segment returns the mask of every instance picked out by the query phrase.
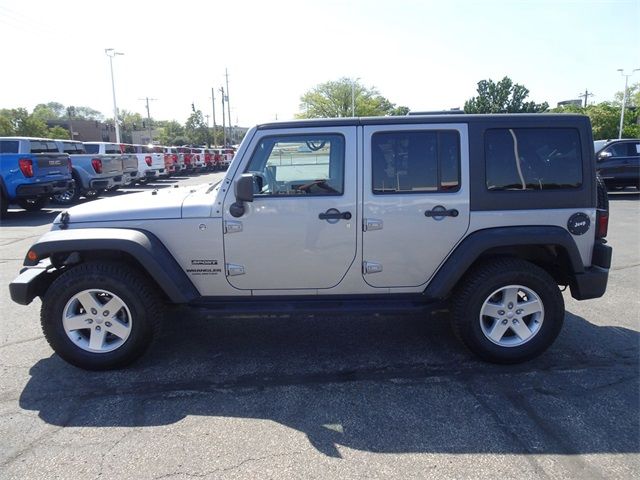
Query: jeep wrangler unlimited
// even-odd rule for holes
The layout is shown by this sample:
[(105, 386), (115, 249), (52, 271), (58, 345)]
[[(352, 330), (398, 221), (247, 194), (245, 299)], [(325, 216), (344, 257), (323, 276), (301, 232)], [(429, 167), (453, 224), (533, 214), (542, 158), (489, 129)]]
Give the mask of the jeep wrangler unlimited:
[(41, 322), (47, 341), (64, 360), (86, 369), (122, 368), (140, 356), (158, 333), (165, 304), (186, 304), (227, 315), (240, 313), (327, 312), (417, 312), (443, 301), (450, 305), (454, 332), (473, 353), (490, 362), (513, 363), (532, 359), (550, 346), (562, 327), (565, 311), (560, 287), (569, 287), (574, 299), (591, 299), (605, 294), (612, 249), (605, 242), (608, 219), (607, 192), (598, 185), (589, 117), (573, 115), (452, 115), (333, 119), (270, 123), (250, 129), (223, 180), (217, 184), (148, 192), (79, 205), (60, 214), (49, 231), (28, 250), (21, 274), (9, 285), (13, 301), (27, 305), (37, 296), (42, 297)]

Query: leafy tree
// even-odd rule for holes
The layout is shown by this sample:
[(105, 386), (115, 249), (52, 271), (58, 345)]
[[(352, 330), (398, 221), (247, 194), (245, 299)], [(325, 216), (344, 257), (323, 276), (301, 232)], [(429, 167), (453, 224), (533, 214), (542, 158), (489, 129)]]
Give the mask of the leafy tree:
[(300, 108), (301, 112), (296, 115), (297, 118), (325, 118), (348, 117), (352, 116), (352, 99), (355, 99), (355, 116), (378, 116), (408, 113), (408, 107), (398, 107), (380, 94), (375, 88), (367, 88), (358, 82), (348, 78), (344, 77), (336, 81), (331, 81), (320, 84), (303, 94), (301, 98)]
[(100, 112), (96, 110), (89, 107), (83, 106), (74, 106), (73, 109), (72, 118), (79, 119), (99, 121), (104, 121), (104, 115)]
[(0, 111), (0, 136), (11, 136), (15, 135), (15, 131), (14, 126), (9, 118)]
[(477, 96), (472, 98), (465, 102), (464, 109), (465, 113), (537, 113), (546, 111), (548, 108), (548, 103), (537, 104), (534, 102), (524, 102), (529, 94), (529, 90), (522, 85), (514, 84), (510, 78), (506, 76), (497, 83), (492, 80), (481, 80), (477, 85)]
[(185, 133), (189, 143), (199, 145), (207, 144), (209, 140), (209, 130), (206, 124), (201, 110), (195, 110), (189, 117), (185, 125)]
[(58, 126), (54, 126), (54, 127), (49, 129), (49, 131), (47, 135), (48, 138), (59, 139), (69, 139), (70, 137), (70, 132), (66, 129), (62, 127)]
[(178, 121), (173, 120), (171, 121), (165, 121), (157, 122), (157, 126), (160, 128), (161, 132), (158, 138), (159, 143), (163, 145), (182, 145), (186, 143), (185, 129)]
[[(626, 108), (636, 108), (640, 107), (640, 82), (630, 85), (627, 91)], [(623, 91), (620, 91), (615, 94), (615, 99), (613, 103), (618, 106), (622, 104), (623, 96)]]
[(9, 129), (13, 131), (12, 135), (39, 137), (47, 137), (48, 133), (48, 129), (46, 123), (42, 120), (30, 115), (26, 109), (22, 108), (18, 108), (16, 109), (6, 109), (0, 110), (0, 116), (6, 118), (3, 122), (4, 128)]
[(32, 113), (32, 116), (36, 118), (45, 122), (48, 120), (58, 119), (60, 116), (56, 111), (47, 104), (37, 104)]
[[(581, 106), (571, 105), (566, 105), (553, 109), (552, 112), (557, 113), (564, 113), (583, 114), (589, 116), (591, 122), (594, 140), (608, 139), (617, 138), (620, 118), (620, 106), (612, 102), (603, 102), (593, 105), (589, 105), (585, 108)], [(629, 109), (626, 111), (623, 128), (623, 137), (630, 138), (638, 138), (640, 135), (640, 125), (638, 125), (638, 116), (637, 111)]]

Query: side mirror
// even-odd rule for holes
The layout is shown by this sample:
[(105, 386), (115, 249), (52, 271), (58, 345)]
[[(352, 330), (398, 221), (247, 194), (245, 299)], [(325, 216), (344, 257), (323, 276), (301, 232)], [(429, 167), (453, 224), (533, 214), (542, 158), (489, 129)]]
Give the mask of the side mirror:
[(244, 202), (253, 202), (254, 196), (254, 176), (251, 174), (242, 174), (235, 184), (235, 196), (237, 201)]
[(254, 176), (251, 174), (242, 174), (236, 181), (234, 186), (236, 201), (230, 207), (230, 214), (236, 218), (241, 217), (245, 212), (244, 202), (253, 202), (254, 194), (253, 190), (254, 182)]
[(610, 158), (614, 155), (610, 152), (608, 151), (604, 151), (599, 154), (598, 155), (598, 160), (603, 160), (609, 158)]

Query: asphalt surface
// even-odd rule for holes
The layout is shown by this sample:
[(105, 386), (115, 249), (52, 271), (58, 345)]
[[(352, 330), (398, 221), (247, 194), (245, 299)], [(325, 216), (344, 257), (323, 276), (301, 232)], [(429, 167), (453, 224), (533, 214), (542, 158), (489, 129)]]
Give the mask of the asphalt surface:
[[(449, 327), (446, 313), (436, 312), (428, 318), (383, 316), (365, 317), (249, 317), (221, 320), (181, 309), (172, 310), (163, 335), (147, 355), (127, 370), (91, 374), (68, 365), (52, 353), (39, 328), (39, 300), (26, 307), (10, 302), (7, 285), (18, 272), (28, 247), (44, 232), (59, 210), (30, 213), (12, 209), (0, 229), (0, 478), (126, 478), (149, 479), (230, 478), (636, 478), (640, 470), (639, 370), (640, 348), (640, 194), (633, 190), (612, 194), (609, 240), (615, 251), (606, 297), (577, 303), (565, 292), (567, 311), (564, 329), (553, 347), (541, 357), (526, 364), (504, 367), (478, 362), (457, 343)], [(141, 189), (212, 180), (217, 174), (185, 179), (170, 179)]]

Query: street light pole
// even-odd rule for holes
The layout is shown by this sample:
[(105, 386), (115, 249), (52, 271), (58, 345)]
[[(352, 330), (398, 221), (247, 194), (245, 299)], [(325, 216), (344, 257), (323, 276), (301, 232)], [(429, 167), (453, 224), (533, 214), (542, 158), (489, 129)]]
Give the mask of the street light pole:
[(633, 75), (633, 73), (640, 70), (640, 68), (636, 68), (629, 74), (624, 73), (623, 69), (618, 69), (621, 75), (625, 77), (625, 84), (623, 94), (623, 98), (622, 102), (619, 129), (619, 134), (618, 138), (621, 139), (622, 137), (623, 126), (627, 95), (628, 82), (628, 78)]
[(360, 80), (360, 77), (359, 77), (354, 80), (353, 79), (351, 83), (352, 97), (352, 117), (355, 117), (355, 83)]
[(120, 132), (118, 120), (118, 112), (116, 102), (115, 85), (114, 81), (113, 66), (112, 59), (117, 55), (125, 55), (120, 52), (116, 52), (113, 48), (105, 49), (105, 54), (109, 57), (111, 76), (112, 90), (113, 98), (114, 120), (115, 127), (116, 133), (116, 143), (120, 143)]

